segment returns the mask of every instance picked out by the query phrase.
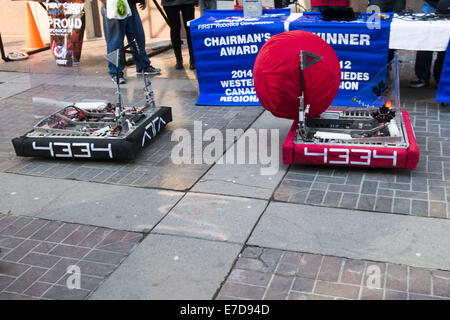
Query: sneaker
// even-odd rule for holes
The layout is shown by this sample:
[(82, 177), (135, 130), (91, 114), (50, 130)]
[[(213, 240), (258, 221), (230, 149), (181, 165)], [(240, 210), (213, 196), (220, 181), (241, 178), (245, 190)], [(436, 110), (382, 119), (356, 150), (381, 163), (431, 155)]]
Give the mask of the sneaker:
[[(124, 84), (126, 83), (126, 79), (124, 78), (123, 74), (119, 74), (119, 84)], [(117, 75), (115, 74), (111, 74), (110, 76), (112, 81), (117, 84)]]
[(428, 82), (425, 81), (421, 79), (419, 79), (409, 82), (408, 86), (411, 88), (419, 88), (423, 87), (428, 86)]
[(147, 67), (138, 73), (142, 73), (142, 71), (146, 74), (153, 75), (157, 75), (161, 73), (161, 69), (159, 68), (155, 68), (151, 65)]

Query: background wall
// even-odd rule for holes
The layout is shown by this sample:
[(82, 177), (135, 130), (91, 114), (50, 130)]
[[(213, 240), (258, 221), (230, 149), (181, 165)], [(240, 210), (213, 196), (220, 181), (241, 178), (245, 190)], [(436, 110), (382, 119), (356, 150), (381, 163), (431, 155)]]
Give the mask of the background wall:
[[(0, 31), (3, 36), (13, 35), (16, 36), (24, 36), (26, 32), (25, 7), (25, 1), (19, 0), (0, 0), (2, 7), (0, 11)], [(149, 38), (162, 38), (167, 39), (170, 37), (169, 32), (169, 28), (160, 14), (152, 0), (147, 0), (147, 8), (140, 13), (146, 35)], [(37, 3), (33, 1), (29, 1), (39, 29), (44, 42), (49, 42), (47, 14), (44, 9)], [(367, 7), (367, 0), (351, 0), (351, 6), (357, 11), (365, 11)], [(408, 8), (418, 12), (424, 0), (406, 0)], [(94, 0), (97, 4), (100, 31), (102, 28), (101, 23), (100, 4), (99, 0)], [(310, 0), (298, 0), (298, 3), (304, 7), (310, 8)], [(86, 34), (87, 39), (94, 37), (96, 34)], [(199, 11), (196, 7), (195, 17), (199, 17)], [(159, 4), (161, 0), (157, 0)]]

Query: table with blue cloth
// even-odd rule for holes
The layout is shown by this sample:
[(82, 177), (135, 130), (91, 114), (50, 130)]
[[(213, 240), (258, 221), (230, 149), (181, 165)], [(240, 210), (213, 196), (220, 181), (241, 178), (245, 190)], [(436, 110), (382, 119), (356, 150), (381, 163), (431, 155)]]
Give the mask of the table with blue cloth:
[(290, 9), (263, 10), (263, 16), (258, 18), (252, 17), (243, 17), (243, 10), (207, 10), (203, 16), (197, 19), (190, 21), (189, 26), (196, 64), (200, 95), (196, 104), (200, 105), (260, 105), (253, 86), (253, 66), (257, 53), (263, 45), (271, 36), (285, 31), (290, 15)]
[(385, 77), (389, 49), (430, 50), (448, 43), (447, 31), (434, 33), (439, 34), (435, 41), (422, 41), (423, 48), (404, 48), (408, 45), (420, 46), (417, 41), (404, 41), (412, 28), (418, 37), (429, 38), (426, 33), (436, 30), (446, 30), (448, 21), (436, 21), (427, 23), (427, 31), (421, 32), (402, 18), (386, 14), (383, 19), (373, 19), (373, 16), (363, 13), (354, 21), (324, 21), (318, 12), (291, 13), (288, 9), (264, 10), (262, 17), (243, 17), (243, 10), (214, 10), (206, 11), (203, 17), (190, 21), (190, 29), (197, 69), (199, 88), (199, 97), (196, 105), (260, 105), (253, 87), (252, 70), (258, 51), (270, 36), (286, 31), (301, 30), (313, 32), (329, 43), (335, 51), (339, 59), (342, 71), (340, 89), (332, 105), (337, 106), (360, 106), (354, 99), (358, 92), (364, 89), (369, 82)]
[(302, 30), (312, 32), (320, 37), (333, 47), (337, 55), (341, 65), (341, 78), (340, 89), (332, 105), (339, 106), (362, 106), (357, 102), (353, 101), (360, 91), (363, 90), (367, 83), (372, 82), (377, 78), (385, 79), (387, 70), (390, 30), (390, 26), (392, 19), (392, 15), (386, 15), (386, 19), (375, 20), (370, 18), (369, 14), (361, 14), (356, 20), (350, 21), (323, 21), (320, 13), (316, 12), (306, 12), (289, 24), (289, 30)]

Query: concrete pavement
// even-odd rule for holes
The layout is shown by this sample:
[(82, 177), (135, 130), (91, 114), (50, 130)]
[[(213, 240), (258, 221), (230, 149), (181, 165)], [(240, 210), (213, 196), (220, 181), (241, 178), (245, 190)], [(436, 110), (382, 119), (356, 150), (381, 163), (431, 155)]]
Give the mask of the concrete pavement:
[[(448, 207), (448, 120), (450, 111), (432, 102), (432, 92), (424, 91), (420, 99), (405, 89), (402, 98), (413, 117), (418, 141), (422, 152), (421, 164), (416, 172), (297, 166), (285, 166), (276, 158), (278, 171), (273, 175), (261, 175), (264, 164), (191, 164), (175, 165), (170, 161), (172, 131), (182, 128), (194, 135), (194, 121), (202, 121), (204, 128), (216, 128), (225, 135), (226, 130), (237, 128), (247, 132), (224, 147), (224, 158), (253, 132), (259, 133), (261, 129), (280, 129), (276, 140), (280, 149), (291, 122), (275, 118), (260, 107), (209, 107), (195, 106), (198, 89), (193, 70), (174, 70), (175, 60), (171, 51), (152, 58), (152, 64), (163, 69), (162, 74), (152, 78), (157, 102), (173, 107), (174, 120), (150, 146), (140, 152), (136, 160), (122, 163), (70, 161), (19, 158), (15, 156), (10, 139), (25, 132), (39, 117), (56, 107), (42, 104), (45, 99), (68, 101), (87, 99), (114, 99), (114, 87), (106, 73), (106, 62), (99, 58), (105, 51), (103, 40), (88, 42), (83, 51), (81, 65), (77, 70), (55, 67), (49, 52), (41, 53), (24, 62), (0, 63), (0, 177), (0, 299), (220, 299), (229, 298), (252, 299), (450, 299), (450, 243)], [(141, 83), (130, 66), (126, 74), (129, 81), (124, 87), (126, 101), (141, 99)], [(80, 266), (82, 288), (74, 291), (66, 290), (67, 266)], [(367, 284), (374, 266), (380, 271), (380, 286), (371, 289)], [(246, 145), (243, 152), (260, 158), (260, 149)]]

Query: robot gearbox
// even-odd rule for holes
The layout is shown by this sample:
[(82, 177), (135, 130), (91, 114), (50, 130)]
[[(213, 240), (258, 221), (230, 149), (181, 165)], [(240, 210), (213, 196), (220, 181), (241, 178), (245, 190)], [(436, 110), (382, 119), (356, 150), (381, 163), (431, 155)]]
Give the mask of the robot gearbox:
[(255, 90), (263, 107), (276, 116), (294, 120), (283, 146), (283, 163), (342, 166), (397, 168), (416, 169), (420, 155), (408, 113), (400, 109), (398, 67), (397, 56), (360, 90), (352, 101), (361, 107), (329, 107), (339, 90), (341, 69), (337, 56), (331, 47), (319, 37), (306, 31), (290, 31), (273, 36), (264, 45), (258, 54), (254, 67), (254, 80)]

